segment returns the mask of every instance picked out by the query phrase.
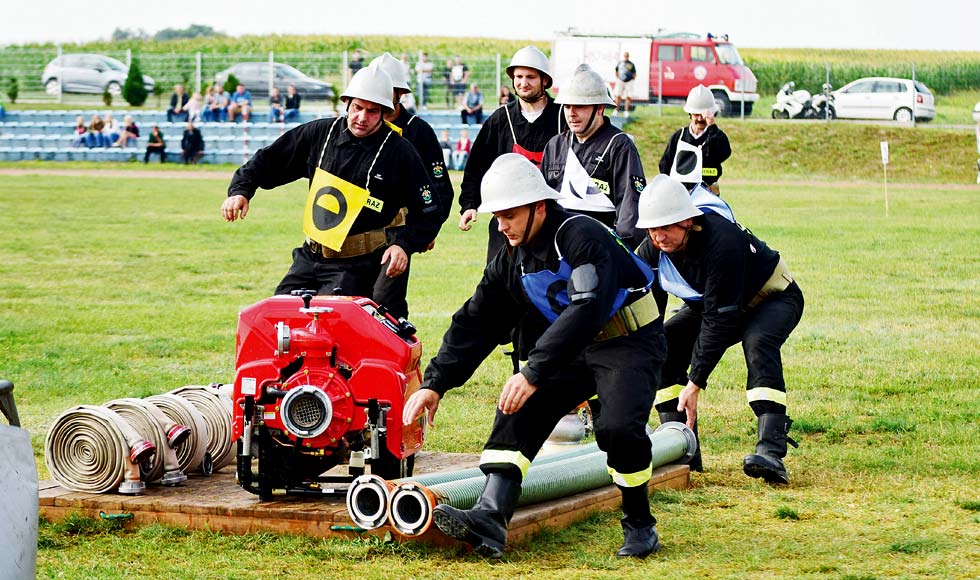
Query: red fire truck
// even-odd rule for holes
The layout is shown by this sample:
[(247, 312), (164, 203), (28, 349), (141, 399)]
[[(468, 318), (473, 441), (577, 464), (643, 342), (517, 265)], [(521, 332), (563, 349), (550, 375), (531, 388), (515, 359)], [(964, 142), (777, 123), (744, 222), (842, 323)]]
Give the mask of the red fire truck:
[(682, 102), (693, 87), (702, 84), (710, 88), (720, 108), (720, 114), (733, 115), (749, 114), (758, 98), (756, 77), (743, 62), (735, 46), (724, 36), (720, 37), (690, 33), (659, 33), (642, 35), (614, 35), (588, 34), (571, 30), (558, 34), (554, 41), (551, 57), (552, 72), (555, 76), (555, 86), (560, 92), (560, 83), (571, 74), (580, 63), (587, 63), (605, 77), (611, 84), (615, 82), (615, 67), (626, 51), (637, 69), (632, 98), (635, 102)]

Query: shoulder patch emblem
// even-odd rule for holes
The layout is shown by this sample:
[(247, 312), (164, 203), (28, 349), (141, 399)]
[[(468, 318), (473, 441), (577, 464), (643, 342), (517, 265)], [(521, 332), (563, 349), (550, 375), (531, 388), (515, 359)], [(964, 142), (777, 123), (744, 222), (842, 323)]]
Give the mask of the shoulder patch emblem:
[(631, 181), (634, 188), (637, 193), (641, 193), (644, 188), (646, 184), (645, 179), (641, 176), (637, 176), (633, 175), (635, 176), (631, 176)]
[(421, 192), (421, 196), (423, 200), (426, 204), (431, 203), (432, 199), (432, 194), (428, 185), (422, 187)]
[(432, 174), (435, 179), (439, 179), (443, 177), (445, 170), (443, 163), (439, 162), (432, 163)]

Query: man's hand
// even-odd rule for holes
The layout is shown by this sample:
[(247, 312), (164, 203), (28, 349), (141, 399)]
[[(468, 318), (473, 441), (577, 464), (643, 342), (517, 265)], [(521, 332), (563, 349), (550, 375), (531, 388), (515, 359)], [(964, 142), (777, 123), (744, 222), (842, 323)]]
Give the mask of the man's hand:
[(392, 245), (387, 248), (382, 257), (381, 262), (383, 264), (388, 263), (385, 273), (389, 278), (393, 278), (403, 274), (408, 264), (408, 255), (400, 246)]
[(235, 195), (225, 199), (221, 207), (221, 212), (224, 218), (228, 222), (232, 222), (239, 218), (244, 219), (248, 213), (249, 205), (248, 199), (242, 195)]
[(466, 209), (461, 215), (458, 228), (463, 231), (469, 231), (471, 228), (471, 224), (476, 222), (477, 218), (477, 209)]
[(690, 429), (694, 430), (694, 424), (697, 418), (697, 404), (698, 398), (701, 388), (690, 380), (678, 396), (677, 412), (685, 411), (687, 415), (687, 425)]
[(530, 396), (537, 390), (536, 386), (529, 383), (522, 373), (518, 373), (511, 376), (505, 384), (499, 400), (498, 407), (504, 414), (512, 414), (518, 411), (525, 403)]
[(706, 126), (710, 126), (715, 124), (715, 113), (709, 111), (704, 113), (704, 117), (706, 122)]
[(411, 395), (403, 410), (403, 425), (408, 425), (414, 422), (422, 413), (427, 413), (427, 421), (429, 425), (434, 425), (434, 417), (437, 411), (441, 398), (439, 394), (435, 391), (430, 389), (420, 389)]

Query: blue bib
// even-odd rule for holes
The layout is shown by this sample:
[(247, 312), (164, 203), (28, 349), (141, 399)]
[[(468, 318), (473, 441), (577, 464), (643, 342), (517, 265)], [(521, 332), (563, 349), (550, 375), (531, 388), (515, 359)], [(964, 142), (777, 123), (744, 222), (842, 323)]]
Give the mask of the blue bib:
[[(559, 258), (559, 267), (557, 272), (543, 270), (528, 274), (522, 274), (521, 281), (527, 295), (532, 303), (551, 324), (570, 304), (567, 288), (573, 269), (563, 257), (557, 245), (557, 230), (556, 233), (555, 248)], [(646, 282), (642, 288), (623, 288), (618, 291), (611, 310), (608, 314), (606, 321), (621, 308), (630, 292), (647, 290), (653, 282), (654, 274), (648, 264), (627, 248), (613, 231), (607, 229), (623, 249), (629, 253), (634, 262), (644, 275)], [(582, 218), (593, 219), (583, 215), (575, 215), (561, 224), (558, 230), (571, 219)]]

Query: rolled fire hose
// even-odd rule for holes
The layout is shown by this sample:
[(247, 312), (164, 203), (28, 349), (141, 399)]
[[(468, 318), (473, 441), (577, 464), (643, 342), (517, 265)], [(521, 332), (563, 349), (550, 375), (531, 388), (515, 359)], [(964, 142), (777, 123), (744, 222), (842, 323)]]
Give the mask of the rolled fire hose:
[(168, 393), (186, 399), (200, 412), (206, 423), (208, 436), (207, 451), (210, 455), (214, 472), (235, 461), (235, 451), (231, 433), (231, 426), (233, 419), (233, 403), (231, 397), (214, 387), (190, 385), (178, 388)]
[(48, 431), (45, 442), (45, 461), (51, 476), (62, 486), (75, 492), (103, 493), (118, 487), (119, 492), (125, 494), (137, 494), (145, 490), (145, 485), (140, 478), (139, 464), (150, 458), (156, 450), (154, 444), (143, 438), (127, 421), (114, 411), (101, 406), (81, 405), (67, 410), (58, 417)]
[(169, 394), (162, 394), (146, 397), (146, 401), (155, 405), (168, 417), (178, 424), (190, 427), (190, 433), (183, 441), (178, 443), (175, 449), (180, 468), (185, 474), (202, 466), (207, 450), (207, 427), (205, 419), (192, 403), (181, 397)]
[[(389, 521), (397, 531), (407, 536), (421, 535), (431, 526), (433, 510), (437, 504), (445, 504), (462, 509), (472, 508), (484, 489), (485, 476), (481, 476), (439, 484), (428, 487), (409, 482), (394, 486), (389, 499)], [(575, 494), (605, 486), (613, 482), (607, 468), (605, 452), (596, 452), (531, 467), (522, 482), (522, 491), (518, 505), (526, 505)], [(670, 422), (662, 425), (649, 436), (653, 455), (651, 464), (654, 468), (678, 461), (689, 461), (698, 448), (694, 433), (682, 423)]]
[(180, 468), (174, 448), (181, 440), (189, 435), (189, 429), (185, 426), (177, 424), (163, 413), (156, 405), (141, 399), (133, 398), (124, 398), (106, 402), (104, 406), (120, 415), (144, 438), (153, 443), (157, 451), (154, 456), (140, 464), (140, 472), (144, 482), (154, 482), (159, 480), (163, 485), (175, 485), (186, 480), (187, 476)]
[[(347, 499), (347, 508), (351, 518), (360, 528), (369, 529), (378, 528), (388, 521), (388, 503), (390, 495), (396, 486), (409, 482), (425, 486), (430, 486), (473, 478), (483, 479), (484, 475), (478, 466), (464, 469), (428, 473), (416, 476), (387, 481), (376, 475), (363, 475), (356, 478), (348, 488)], [(560, 452), (536, 457), (530, 466), (534, 467), (594, 453), (599, 451), (597, 444), (593, 442)]]

